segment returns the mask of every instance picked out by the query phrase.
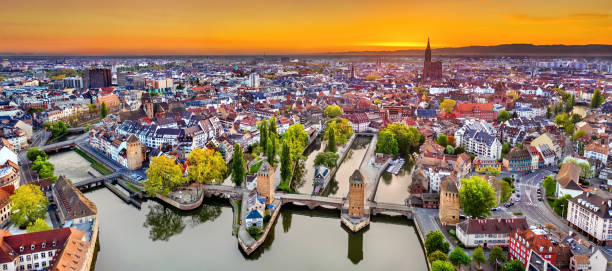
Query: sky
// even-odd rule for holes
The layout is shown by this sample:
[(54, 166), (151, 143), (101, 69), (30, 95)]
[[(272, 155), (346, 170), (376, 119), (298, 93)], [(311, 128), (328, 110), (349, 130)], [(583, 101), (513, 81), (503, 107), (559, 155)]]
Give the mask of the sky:
[(0, 4), (0, 52), (9, 53), (111, 55), (136, 54), (259, 54), (314, 53), (377, 50), (394, 50), (423, 48), (430, 36), (432, 48), (517, 43), (548, 44), (612, 44), (612, 0), (418, 0), (212, 0), (52, 0), (3, 0)]

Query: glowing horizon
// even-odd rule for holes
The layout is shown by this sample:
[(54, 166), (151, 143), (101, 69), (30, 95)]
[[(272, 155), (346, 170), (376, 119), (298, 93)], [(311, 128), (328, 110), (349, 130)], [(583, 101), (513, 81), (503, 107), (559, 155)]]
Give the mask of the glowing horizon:
[(5, 2), (0, 10), (0, 52), (19, 54), (87, 54), (95, 55), (146, 54), (300, 54), (356, 51), (420, 49), (425, 47), (427, 36), (431, 37), (432, 48), (527, 43), (539, 45), (560, 44), (574, 45), (591, 44), (612, 44), (612, 1), (600, 0), (582, 2), (564, 1), (439, 0), (434, 2), (389, 0), (385, 1), (337, 0), (332, 2), (323, 0), (295, 1), (270, 0), (265, 2), (238, 0), (230, 2), (187, 0), (180, 1), (110, 0), (99, 2), (76, 0), (30, 0)]

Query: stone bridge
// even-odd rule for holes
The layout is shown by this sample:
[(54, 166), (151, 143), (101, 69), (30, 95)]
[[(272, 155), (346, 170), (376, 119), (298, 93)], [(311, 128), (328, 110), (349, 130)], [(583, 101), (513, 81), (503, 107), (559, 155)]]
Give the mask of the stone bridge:
[(47, 145), (40, 147), (40, 149), (46, 152), (50, 152), (53, 151), (57, 152), (64, 149), (69, 149), (74, 147), (76, 143), (76, 140), (68, 140), (60, 142), (59, 142)]
[(379, 203), (371, 202), (370, 205), (370, 211), (372, 215), (376, 215), (378, 213), (392, 213), (399, 214), (404, 216), (408, 216), (410, 218), (412, 217), (413, 211), (412, 207), (405, 205), (397, 204), (383, 203)]
[(341, 210), (343, 205), (344, 205), (345, 199), (342, 198), (330, 197), (315, 196), (300, 194), (280, 194), (281, 204), (292, 203), (298, 205), (303, 205), (307, 206), (311, 209), (318, 207), (329, 209), (336, 209)]
[(229, 198), (238, 200), (242, 199), (242, 193), (247, 190), (245, 188), (232, 186), (222, 185), (206, 184), (208, 185), (203, 185), (204, 196), (209, 197), (213, 196), (223, 198)]
[(111, 174), (98, 177), (74, 183), (75, 187), (82, 190), (91, 188), (96, 187), (100, 185), (104, 185), (105, 182), (110, 181), (112, 182), (118, 179), (122, 174), (123, 173), (117, 172)]

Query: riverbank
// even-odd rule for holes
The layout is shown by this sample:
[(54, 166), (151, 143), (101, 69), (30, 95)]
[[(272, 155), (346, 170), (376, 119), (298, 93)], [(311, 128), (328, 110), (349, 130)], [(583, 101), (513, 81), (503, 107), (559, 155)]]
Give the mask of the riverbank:
[[(166, 206), (155, 200), (145, 201), (141, 210), (128, 206), (106, 189), (87, 191), (86, 196), (98, 205), (100, 222), (100, 249), (95, 270), (193, 270), (205, 263), (207, 268), (213, 270), (267, 270), (286, 269), (289, 261), (293, 270), (366, 270), (399, 269), (426, 270), (427, 266), (413, 223), (403, 217), (375, 216), (365, 231), (353, 233), (338, 225), (339, 211), (318, 208), (313, 209), (285, 204), (279, 212), (276, 222), (271, 228), (266, 239), (257, 250), (249, 255), (242, 253), (230, 226), (233, 222), (232, 208), (226, 199), (208, 198), (200, 208), (190, 211), (182, 211)], [(398, 250), (405, 256), (397, 257)]]

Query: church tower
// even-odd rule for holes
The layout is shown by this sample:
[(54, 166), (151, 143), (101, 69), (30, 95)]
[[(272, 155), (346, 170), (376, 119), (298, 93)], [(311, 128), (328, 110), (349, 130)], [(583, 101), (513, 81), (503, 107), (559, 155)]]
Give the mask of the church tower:
[(154, 105), (152, 101), (151, 97), (149, 93), (144, 93), (141, 100), (142, 108), (147, 117), (151, 119), (154, 118)]
[(425, 49), (425, 58), (424, 62), (426, 63), (430, 63), (431, 61), (431, 54), (430, 41), (428, 36), (426, 51)]

